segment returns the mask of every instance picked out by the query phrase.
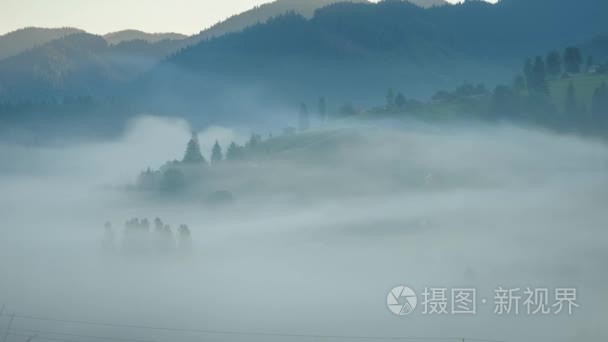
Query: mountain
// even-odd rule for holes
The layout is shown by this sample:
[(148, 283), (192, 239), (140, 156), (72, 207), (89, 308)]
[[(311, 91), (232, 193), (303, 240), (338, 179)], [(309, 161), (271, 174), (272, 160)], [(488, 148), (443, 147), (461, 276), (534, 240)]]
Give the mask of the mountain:
[(73, 28), (59, 28), (55, 29), (37, 28), (30, 27), (14, 31), (1, 36), (0, 37), (0, 60), (16, 55), (27, 50), (65, 36), (83, 31)]
[(76, 33), (52, 41), (0, 61), (0, 98), (17, 99), (44, 99), (68, 96), (106, 96), (118, 90), (120, 85), (132, 80), (151, 68), (168, 55), (174, 52), (177, 48), (178, 41), (164, 40), (154, 44), (143, 40), (137, 40), (111, 45), (102, 37), (86, 33)]
[(447, 1), (443, 0), (406, 0), (420, 7), (427, 8), (431, 8), (431, 7), (448, 5), (449, 4)]
[(103, 37), (108, 43), (113, 45), (125, 42), (137, 40), (141, 40), (145, 41), (149, 43), (156, 43), (165, 40), (181, 40), (187, 38), (187, 36), (182, 34), (174, 33), (148, 33), (136, 30), (125, 30), (106, 34)]
[[(218, 115), (242, 110), (231, 106), (244, 105), (245, 101), (232, 101), (235, 93), (250, 103), (279, 101), (290, 104), (324, 95), (338, 103), (354, 100), (362, 104), (377, 103), (389, 86), (402, 91), (409, 98), (426, 98), (441, 89), (451, 89), (467, 81), (483, 81), (490, 87), (500, 82), (507, 82), (520, 70), (523, 58), (581, 43), (606, 32), (604, 13), (608, 12), (608, 1), (601, 0), (503, 0), (495, 4), (472, 0), (456, 5), (438, 6), (426, 9), (405, 1), (387, 0), (372, 4), (366, 1), (337, 3), (333, 0), (304, 1), (300, 0), (279, 0), (232, 18), (215, 28), (223, 34), (213, 39), (205, 39), (184, 49), (185, 40), (165, 40), (153, 44), (140, 39), (112, 45), (99, 36), (85, 35), (86, 39), (73, 35), (56, 40), (0, 63), (0, 97), (57, 96), (64, 93), (100, 96), (113, 92), (136, 100), (154, 109), (174, 110), (176, 106), (185, 106), (185, 112), (196, 113), (203, 106)], [(261, 21), (237, 31), (247, 21)], [(124, 92), (120, 85), (130, 83), (130, 92)], [(278, 15), (288, 8), (298, 8), (299, 13), (287, 10), (288, 14)], [(212, 35), (211, 29), (201, 35)]]
[[(478, 80), (493, 84), (509, 80), (521, 69), (522, 57), (544, 53), (550, 49), (579, 44), (606, 30), (604, 13), (608, 13), (608, 0), (503, 0), (495, 4), (479, 1), (467, 1), (461, 4), (424, 9), (407, 2), (396, 0), (387, 0), (377, 3), (336, 3), (322, 8), (310, 19), (294, 13), (277, 17), (239, 32), (204, 41), (181, 51), (160, 67), (180, 70), (192, 79), (197, 75), (204, 79), (213, 77), (213, 83), (227, 82), (236, 86), (255, 85), (256, 89), (269, 88), (268, 92), (278, 96), (285, 96), (293, 100), (331, 94), (346, 99), (346, 95), (361, 99), (375, 92), (379, 93), (390, 87), (397, 87), (414, 97), (426, 97), (439, 89), (452, 88), (467, 80)], [(189, 84), (183, 88), (199, 89), (201, 85)], [(165, 77), (171, 77), (169, 73), (158, 70)], [(166, 83), (157, 79), (152, 84)]]
[[(291, 12), (298, 14), (306, 18), (312, 18), (317, 9), (339, 2), (345, 2), (364, 3), (369, 2), (366, 0), (276, 0), (276, 1), (258, 6), (252, 9), (233, 16), (189, 38), (188, 40), (190, 44), (198, 43), (203, 40), (221, 36), (229, 33), (238, 32), (248, 27), (267, 22), (270, 18), (282, 15)], [(436, 0), (413, 0), (419, 2), (432, 2)]]

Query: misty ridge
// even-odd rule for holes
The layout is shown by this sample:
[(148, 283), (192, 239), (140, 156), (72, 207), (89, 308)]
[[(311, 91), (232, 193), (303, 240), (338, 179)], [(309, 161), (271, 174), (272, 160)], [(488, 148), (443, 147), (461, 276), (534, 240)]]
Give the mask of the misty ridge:
[[(239, 13), (192, 36), (126, 30), (98, 36), (76, 29), (22, 29), (0, 37), (0, 284), (0, 335), (4, 342), (81, 341), (163, 342), (168, 341), (335, 341), (558, 342), (606, 340), (607, 222), (605, 210), (608, 199), (608, 43), (605, 19), (608, 3), (603, 0), (503, 0), (493, 4), (475, 0), (453, 5), (440, 1), (314, 1), (280, 0)], [(576, 288), (576, 306), (573, 313), (548, 311), (538, 315), (525, 314), (525, 295), (518, 301), (519, 315), (496, 315), (494, 289)], [(478, 298), (476, 315), (421, 315), (424, 289), (429, 288), (476, 288)], [(391, 312), (386, 294), (401, 284), (418, 293), (418, 310), (404, 317)]]

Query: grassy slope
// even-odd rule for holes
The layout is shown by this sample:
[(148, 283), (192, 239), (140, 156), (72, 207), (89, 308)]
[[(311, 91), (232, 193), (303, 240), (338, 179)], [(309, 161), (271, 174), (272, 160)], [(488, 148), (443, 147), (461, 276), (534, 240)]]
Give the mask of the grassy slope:
[(604, 82), (608, 83), (608, 74), (600, 75), (581, 74), (568, 79), (562, 79), (549, 82), (550, 90), (554, 103), (558, 109), (563, 110), (568, 89), (570, 82), (573, 82), (575, 88), (578, 101), (583, 104), (588, 108), (590, 107), (592, 97), (594, 90)]
[[(438, 119), (453, 119), (477, 117), (489, 111), (492, 105), (492, 100), (490, 96), (473, 99), (459, 99), (451, 101), (432, 103), (427, 103), (417, 108), (404, 111), (397, 111), (384, 113), (368, 112), (364, 112), (358, 116), (362, 119), (369, 119), (385, 117), (400, 117), (415, 118), (431, 120)], [(567, 92), (570, 82), (574, 84), (578, 101), (588, 109), (590, 108), (592, 96), (595, 89), (604, 82), (608, 83), (608, 74), (599, 75), (582, 74), (566, 79), (561, 79), (550, 81), (549, 85), (552, 101), (559, 111), (563, 111), (564, 109)]]

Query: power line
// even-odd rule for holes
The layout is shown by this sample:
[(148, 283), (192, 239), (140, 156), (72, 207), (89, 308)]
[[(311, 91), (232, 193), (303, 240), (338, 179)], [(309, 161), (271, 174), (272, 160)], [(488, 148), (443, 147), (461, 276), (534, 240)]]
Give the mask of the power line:
[[(11, 330), (12, 325), (15, 315), (14, 313), (10, 315), (10, 318), (7, 329), (3, 338), (3, 342), (6, 342), (9, 332), (10, 328)], [(3, 309), (4, 311), (4, 308)]]
[[(414, 340), (435, 341), (459, 341), (488, 342), (505, 342), (505, 341), (485, 339), (473, 339), (458, 337), (402, 337), (380, 336), (336, 335), (310, 334), (280, 333), (259, 332), (245, 331), (211, 330), (177, 328), (137, 325), (110, 323), (105, 323), (85, 321), (61, 319), (13, 314), (12, 317), (24, 319), (65, 323), (122, 328), (162, 331), (208, 334), (251, 336), (279, 337), (298, 338), (325, 339), (337, 339), (344, 340), (348, 339), (355, 340), (377, 340), (410, 341)], [(154, 341), (144, 341), (124, 340), (122, 341), (141, 342), (156, 342)]]
[(56, 335), (73, 337), (77, 337), (94, 339), (109, 340), (113, 341), (134, 342), (159, 342), (154, 340), (147, 340), (135, 339), (115, 337), (100, 336), (88, 335), (68, 333), (64, 333), (48, 331), (39, 330), (17, 329), (11, 329), (9, 331), (38, 333), (48, 335)]
[[(76, 340), (63, 339), (59, 339), (47, 337), (39, 336), (33, 336), (35, 337), (44, 340), (56, 341), (65, 342), (80, 342)], [(9, 336), (15, 336), (32, 338), (32, 336), (30, 335), (20, 334), (8, 333)]]

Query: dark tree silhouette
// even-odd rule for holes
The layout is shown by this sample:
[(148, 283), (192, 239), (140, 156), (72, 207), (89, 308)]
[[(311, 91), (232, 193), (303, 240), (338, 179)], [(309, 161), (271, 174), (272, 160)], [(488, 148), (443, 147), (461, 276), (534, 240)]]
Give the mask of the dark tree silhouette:
[(218, 141), (216, 140), (212, 150), (211, 161), (213, 164), (218, 163), (222, 161), (223, 159), (223, 154), (222, 149)]
[(573, 83), (571, 81), (570, 83), (567, 92), (565, 107), (565, 111), (566, 115), (570, 118), (574, 118), (577, 116), (579, 109), (580, 111), (579, 105), (576, 98), (576, 91)]
[(608, 122), (608, 87), (605, 81), (601, 86), (596, 89), (593, 94), (592, 100), (591, 111), (594, 122), (599, 123), (606, 125)]
[(533, 66), (534, 68), (533, 62), (531, 58), (527, 58), (525, 62), (523, 71), (525, 79), (526, 84), (529, 91), (532, 92), (533, 84), (534, 83), (533, 76)]
[(398, 93), (396, 97), (395, 98), (395, 106), (400, 109), (404, 107), (406, 103), (406, 101), (405, 97), (402, 93)]
[(386, 95), (386, 108), (390, 110), (391, 109), (394, 107), (395, 103), (395, 96), (394, 92), (392, 88), (389, 88)]
[(243, 147), (242, 147), (238, 145), (234, 142), (232, 142), (227, 149), (226, 154), (226, 160), (232, 161), (240, 159), (243, 157)]
[(581, 53), (579, 48), (573, 47), (569, 47), (565, 49), (564, 56), (564, 63), (565, 71), (569, 73), (575, 74), (576, 73), (580, 73), (583, 60)]
[(526, 87), (526, 83), (524, 77), (520, 75), (519, 75), (515, 77), (513, 84), (513, 89), (517, 95), (521, 95), (523, 91), (524, 91)]
[(160, 190), (167, 193), (173, 193), (181, 191), (185, 187), (187, 182), (184, 173), (178, 169), (174, 168), (171, 168), (164, 171), (160, 183)]
[(326, 106), (326, 102), (325, 97), (320, 97), (318, 105), (318, 109), (320, 117), (321, 122), (325, 122), (327, 118)]
[(247, 147), (250, 148), (254, 149), (255, 148), (262, 142), (262, 138), (259, 134), (253, 133), (252, 134), (248, 142), (247, 143)]
[(546, 78), (546, 69), (544, 61), (542, 57), (537, 56), (535, 60), (534, 65), (532, 71), (532, 80), (531, 89), (533, 93), (538, 94), (543, 94), (545, 95), (549, 93), (548, 86)]
[(199, 143), (198, 138), (194, 131), (190, 140), (188, 143), (186, 151), (183, 160), (184, 163), (193, 164), (202, 164), (207, 163), (201, 152)]
[(589, 55), (591, 56), (588, 56), (586, 64), (586, 72), (588, 72), (590, 71), (592, 66), (594, 65), (593, 56)]
[(562, 71), (562, 62), (561, 57), (558, 51), (552, 51), (547, 55), (546, 62), (547, 74), (553, 77), (557, 77), (561, 75)]
[(299, 117), (299, 130), (302, 132), (307, 131), (310, 127), (310, 121), (309, 117), (308, 108), (306, 104), (301, 102), (300, 106)]

